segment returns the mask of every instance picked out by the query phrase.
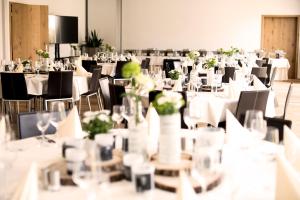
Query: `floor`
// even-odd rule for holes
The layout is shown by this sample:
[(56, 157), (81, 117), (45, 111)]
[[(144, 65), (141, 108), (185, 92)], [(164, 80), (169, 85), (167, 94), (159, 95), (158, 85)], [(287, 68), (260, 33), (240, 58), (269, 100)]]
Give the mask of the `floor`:
[[(300, 138), (300, 82), (299, 80), (295, 80), (293, 85), (293, 89), (289, 105), (288, 106), (286, 119), (291, 120), (292, 120), (292, 129)], [(278, 105), (276, 109), (277, 116), (278, 115), (282, 115), (284, 107), (285, 101), (286, 96), (290, 82), (290, 81), (278, 81), (274, 83), (273, 90), (275, 91), (277, 99)], [(91, 97), (92, 110), (97, 110), (98, 108), (96, 98)], [(82, 113), (88, 110), (88, 106), (84, 98), (82, 101), (82, 105), (81, 114), (82, 116)], [(17, 132), (17, 123), (15, 119), (13, 123), (15, 131)], [(20, 107), (21, 112), (26, 110), (26, 109), (25, 105), (21, 105), (21, 109)], [(16, 115), (14, 118), (16, 119)]]

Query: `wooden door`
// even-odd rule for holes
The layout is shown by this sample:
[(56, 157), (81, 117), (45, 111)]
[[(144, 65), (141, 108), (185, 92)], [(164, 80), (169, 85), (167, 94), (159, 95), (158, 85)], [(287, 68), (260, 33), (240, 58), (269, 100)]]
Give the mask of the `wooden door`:
[(40, 5), (29, 5), (17, 3), (10, 3), (11, 13), (11, 19), (10, 23), (11, 33), (11, 58), (14, 60), (18, 58), (25, 59), (29, 59), (36, 60), (36, 56), (35, 51), (37, 49), (45, 49), (45, 47), (48, 43), (48, 6)]
[(298, 18), (297, 16), (293, 17), (277, 16), (263, 16), (262, 25), (262, 49), (268, 52), (273, 52), (278, 49), (284, 50), (287, 53), (286, 56), (290, 64), (290, 68), (288, 74), (289, 79), (292, 79), (296, 77), (297, 69), (297, 52)]

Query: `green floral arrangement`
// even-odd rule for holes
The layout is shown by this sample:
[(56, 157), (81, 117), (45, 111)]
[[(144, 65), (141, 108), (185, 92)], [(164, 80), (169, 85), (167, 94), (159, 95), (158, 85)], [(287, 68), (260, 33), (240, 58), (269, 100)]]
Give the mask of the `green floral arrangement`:
[(88, 133), (88, 138), (94, 140), (96, 134), (103, 134), (108, 133), (109, 130), (113, 128), (113, 123), (111, 118), (109, 115), (110, 111), (106, 111), (94, 112), (89, 111), (84, 113), (84, 117), (82, 121), (82, 129)]
[[(149, 91), (153, 90), (155, 85), (154, 86), (154, 81), (148, 76), (143, 75), (141, 72), (141, 67), (139, 63), (134, 62), (130, 62), (126, 64), (125, 64), (122, 69), (122, 76), (125, 78), (131, 79), (130, 88), (132, 89), (126, 93), (122, 95), (124, 96), (128, 96), (132, 98), (134, 101), (137, 112), (139, 108), (138, 104), (141, 100), (141, 96), (149, 93)], [(139, 119), (138, 112), (137, 113), (136, 111), (135, 122), (136, 124), (140, 122)]]
[(89, 47), (94, 47), (96, 48), (101, 46), (103, 42), (103, 39), (100, 38), (97, 33), (96, 30), (92, 30), (89, 36), (88, 35), (86, 46)]
[(200, 55), (200, 53), (199, 52), (194, 50), (194, 51), (189, 52), (188, 55), (189, 59), (194, 61), (195, 62), (198, 58)]
[(158, 94), (157, 94), (153, 103), (153, 105), (159, 115), (171, 115), (179, 112), (179, 110), (184, 104), (185, 103), (181, 94), (177, 92), (167, 91), (166, 92), (165, 90)]
[(27, 59), (26, 59), (22, 61), (22, 65), (25, 67), (27, 64), (31, 65), (31, 60)]
[(34, 52), (39, 56), (43, 58), (49, 58), (49, 52), (48, 52), (45, 50), (39, 49)]
[(216, 66), (217, 65), (217, 61), (216, 58), (211, 58), (207, 59), (203, 65), (203, 68), (206, 69), (210, 69)]
[(103, 50), (107, 52), (114, 52), (115, 49), (116, 48), (106, 43), (104, 44), (103, 45)]
[(233, 56), (235, 53), (239, 53), (239, 49), (237, 48), (232, 47), (228, 50), (224, 50), (223, 48), (218, 49), (217, 51), (221, 54), (225, 55), (229, 57)]
[(178, 80), (180, 75), (182, 74), (177, 70), (170, 70), (172, 71), (168, 71), (170, 72), (168, 73), (170, 78), (173, 80)]

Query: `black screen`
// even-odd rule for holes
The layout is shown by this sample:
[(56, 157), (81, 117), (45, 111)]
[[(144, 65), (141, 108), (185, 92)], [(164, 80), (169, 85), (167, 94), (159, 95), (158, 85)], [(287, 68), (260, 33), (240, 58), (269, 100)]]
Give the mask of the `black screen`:
[(50, 42), (53, 43), (78, 43), (78, 17), (62, 16), (56, 16), (50, 15), (49, 18), (49, 28)]

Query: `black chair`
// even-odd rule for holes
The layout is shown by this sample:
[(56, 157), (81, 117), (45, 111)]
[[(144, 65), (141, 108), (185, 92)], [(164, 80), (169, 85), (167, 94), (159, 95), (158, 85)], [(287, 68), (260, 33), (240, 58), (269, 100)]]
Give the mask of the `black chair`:
[(267, 79), (265, 84), (267, 87), (270, 83), (271, 78), (272, 64), (266, 64), (268, 65), (263, 66), (267, 68), (266, 72), (267, 76)]
[(257, 63), (258, 67), (262, 67), (265, 62), (264, 60), (256, 60), (256, 65)]
[[(22, 113), (18, 114), (18, 125), (19, 135), (19, 139), (23, 139), (27, 138), (41, 135), (41, 131), (37, 128), (37, 113), (35, 112), (30, 112), (28, 113)], [(56, 128), (52, 125), (50, 124), (48, 128), (45, 132), (45, 134), (53, 134), (56, 132)], [(45, 114), (49, 114), (50, 116), (50, 112)]]
[(148, 69), (149, 71), (150, 63), (150, 58), (146, 58), (142, 60), (141, 67), (143, 69)]
[(112, 112), (112, 107), (115, 105), (122, 105), (122, 95), (125, 94), (125, 87), (120, 85), (109, 84), (109, 89), (111, 100), (111, 108), (110, 108)]
[[(99, 86), (99, 80), (101, 77), (101, 69), (94, 69), (93, 74), (92, 72), (92, 77), (90, 81), (89, 87), (89, 91), (88, 92), (81, 95), (80, 97), (86, 97), (88, 104), (90, 112), (91, 110), (90, 97), (92, 96), (96, 96), (99, 109), (100, 111), (101, 107), (100, 103)], [(81, 100), (80, 98), (80, 102), (79, 110), (80, 112), (81, 106)]]
[(235, 72), (235, 67), (225, 67), (224, 70), (225, 68), (225, 73), (223, 77), (222, 78), (222, 82), (225, 83), (229, 83), (230, 77), (233, 81)]
[[(188, 128), (184, 122), (184, 110), (187, 106), (187, 97), (186, 92), (180, 92), (178, 90), (178, 93), (180, 93), (182, 96), (185, 102), (184, 106), (181, 107), (179, 111), (180, 111), (181, 119), (181, 128), (185, 128), (186, 129)], [(156, 95), (162, 92), (163, 91), (157, 90), (152, 90), (154, 91), (150, 91), (149, 94), (149, 103), (153, 102), (155, 99)]]
[(169, 78), (169, 71), (173, 70), (175, 69), (174, 62), (175, 61), (179, 61), (180, 63), (180, 59), (164, 59), (163, 62), (163, 72), (164, 70), (166, 74), (166, 78)]
[(92, 73), (94, 69), (98, 68), (97, 67), (97, 61), (93, 60), (82, 60), (82, 67), (87, 71)]
[(123, 78), (122, 74), (122, 70), (123, 66), (129, 62), (130, 61), (118, 61), (116, 65), (115, 74), (114, 78), (119, 78), (117, 79), (122, 78)]
[(99, 80), (100, 90), (100, 94), (102, 99), (101, 103), (102, 101), (102, 108), (104, 108), (106, 110), (111, 110), (111, 99), (109, 87), (109, 80), (106, 76), (105, 78), (100, 78)]
[(271, 126), (277, 128), (279, 131), (279, 141), (283, 141), (284, 137), (284, 127), (285, 125), (289, 127), (290, 129), (292, 126), (292, 121), (278, 118), (269, 118), (265, 117), (265, 119), (267, 122), (267, 126)]
[(266, 85), (267, 87), (272, 89), (273, 84), (277, 73), (277, 67), (274, 67), (272, 72), (270, 80), (268, 85)]
[(43, 96), (45, 104), (45, 110), (48, 110), (48, 102), (55, 101), (65, 101), (71, 103), (74, 107), (74, 100), (72, 96), (73, 84), (73, 72), (71, 71), (51, 71), (49, 72), (48, 83), (48, 87), (47, 94)]
[(262, 67), (263, 66), (265, 66), (269, 64), (269, 58), (265, 57), (263, 59), (262, 57), (263, 63)]
[(17, 106), (18, 112), (19, 114), (19, 102), (27, 102), (28, 104), (28, 110), (30, 113), (31, 109), (31, 101), (34, 97), (33, 95), (29, 95), (27, 89), (25, 78), (23, 73), (8, 73), (5, 72), (1, 73), (2, 96), (2, 113), (4, 113), (6, 104), (7, 101), (9, 104), (9, 111), (11, 112), (10, 106), (10, 102), (17, 102)]
[(267, 67), (253, 67), (251, 71), (251, 74), (255, 75), (262, 83), (266, 84), (267, 82)]
[(243, 123), (244, 125), (244, 117), (247, 110), (260, 110), (264, 113), (262, 114), (265, 115), (265, 112), (268, 98), (269, 94), (269, 90), (261, 90), (259, 91), (243, 91), (241, 92), (237, 106), (236, 113), (236, 117), (242, 125)]

